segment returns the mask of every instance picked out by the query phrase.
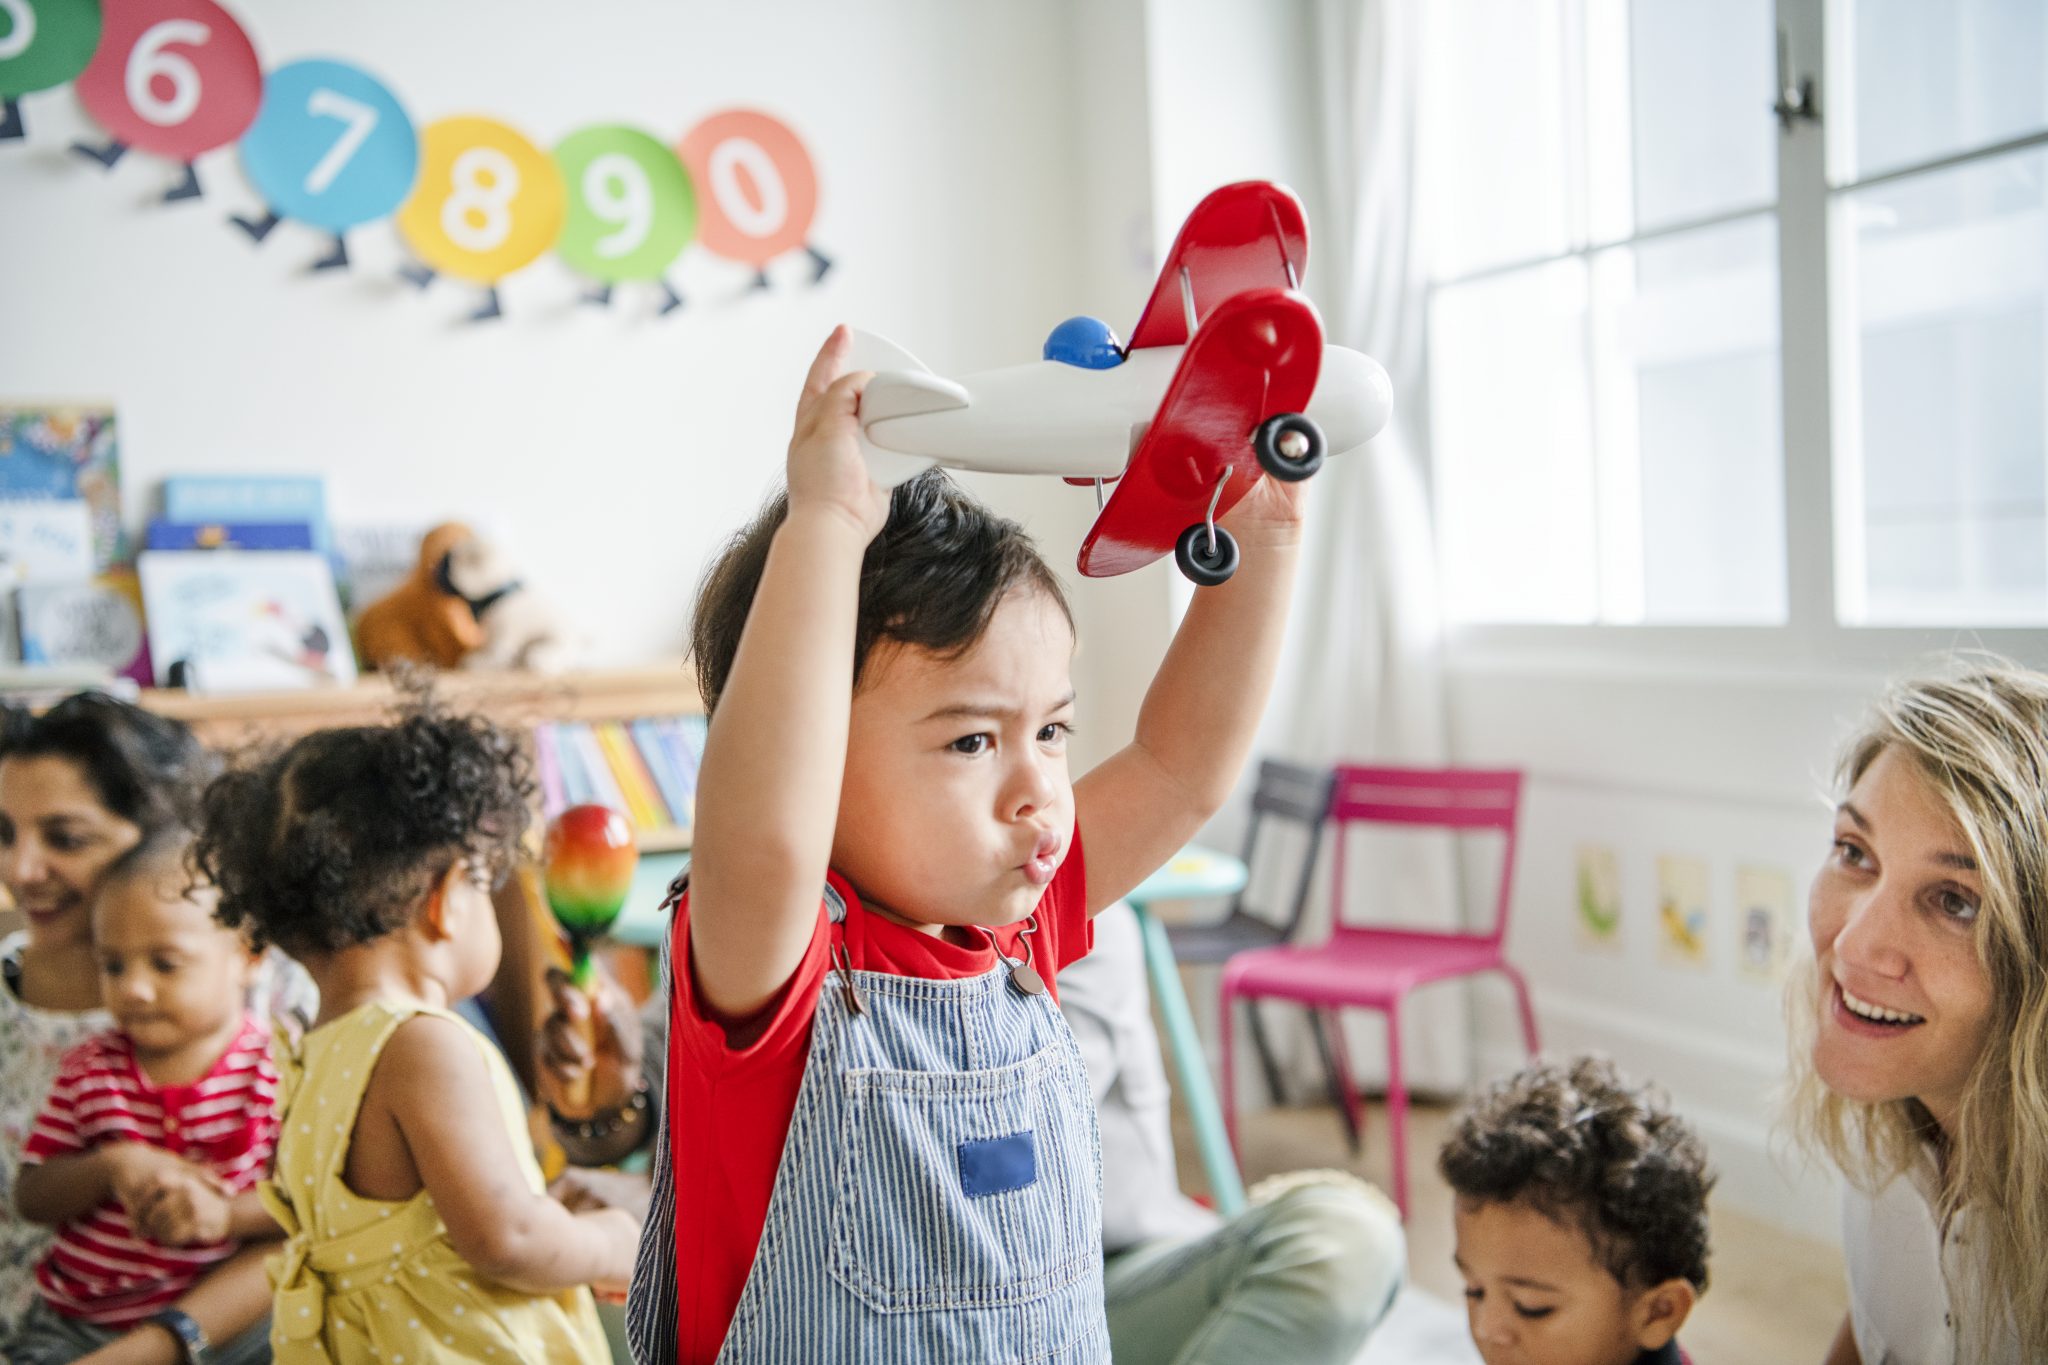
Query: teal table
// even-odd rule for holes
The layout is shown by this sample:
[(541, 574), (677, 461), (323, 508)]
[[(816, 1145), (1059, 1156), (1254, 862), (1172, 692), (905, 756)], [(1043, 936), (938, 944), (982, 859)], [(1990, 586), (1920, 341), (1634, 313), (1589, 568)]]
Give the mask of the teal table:
[(1242, 860), (1196, 845), (1189, 845), (1125, 897), (1135, 912), (1141, 930), (1148, 978), (1166, 1028), (1168, 1049), (1173, 1060), (1183, 1100), (1189, 1114), (1216, 1210), (1227, 1218), (1245, 1209), (1245, 1192), (1208, 1068), (1208, 1063), (1187, 1000), (1165, 927), (1150, 910), (1155, 902), (1229, 897), (1244, 887), (1249, 873)]
[[(1236, 858), (1191, 844), (1127, 895), (1141, 928), (1148, 979), (1166, 1028), (1166, 1042), (1193, 1127), (1215, 1208), (1227, 1218), (1245, 1207), (1244, 1190), (1203, 1049), (1164, 925), (1150, 911), (1159, 902), (1218, 898), (1231, 895), (1245, 886), (1247, 867)], [(668, 927), (668, 915), (659, 909), (671, 880), (688, 865), (688, 853), (645, 854), (640, 861), (625, 908), (610, 932), (614, 942), (658, 952)]]

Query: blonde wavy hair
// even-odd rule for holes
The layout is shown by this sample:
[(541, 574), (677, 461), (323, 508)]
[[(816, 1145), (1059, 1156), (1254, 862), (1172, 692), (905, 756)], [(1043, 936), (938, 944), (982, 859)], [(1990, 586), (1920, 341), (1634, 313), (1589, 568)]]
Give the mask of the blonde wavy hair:
[(1844, 750), (1836, 777), (1844, 795), (1886, 749), (1908, 758), (1945, 805), (1971, 849), (1983, 888), (1974, 946), (1991, 985), (1992, 1013), (1985, 1046), (1969, 1074), (1953, 1132), (1944, 1134), (1924, 1106), (1912, 1099), (1865, 1105), (1834, 1094), (1815, 1073), (1811, 1056), (1823, 984), (1810, 957), (1787, 990), (1792, 1049), (1788, 1112), (1794, 1134), (1808, 1151), (1830, 1158), (1856, 1187), (1872, 1193), (1932, 1152), (1939, 1160), (1938, 1221), (1967, 1208), (1977, 1275), (1952, 1288), (1967, 1358), (1980, 1358), (2011, 1322), (2025, 1360), (2048, 1360), (2048, 1126), (2048, 676), (1980, 655), (1959, 661), (1955, 671), (1892, 686)]

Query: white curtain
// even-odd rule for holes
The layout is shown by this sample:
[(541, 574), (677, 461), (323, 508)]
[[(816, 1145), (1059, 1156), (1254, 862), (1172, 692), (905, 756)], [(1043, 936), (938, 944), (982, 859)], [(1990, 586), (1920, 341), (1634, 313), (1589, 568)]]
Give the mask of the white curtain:
[[(1258, 752), (1315, 764), (1343, 761), (1441, 766), (1447, 755), (1434, 545), (1421, 459), (1426, 403), (1423, 342), (1424, 274), (1415, 214), (1414, 171), (1422, 15), (1419, 0), (1319, 0), (1313, 10), (1325, 153), (1320, 220), (1312, 223), (1307, 289), (1319, 301), (1331, 341), (1365, 351), (1388, 369), (1396, 394), (1390, 429), (1358, 451), (1335, 453), (1310, 486), (1311, 521), (1286, 654)], [(1453, 849), (1438, 836), (1355, 834), (1347, 848), (1346, 917), (1441, 927), (1458, 923)], [(1461, 986), (1439, 985), (1421, 991), (1401, 1013), (1410, 1087), (1456, 1091), (1467, 1079), (1466, 1010)], [(1316, 1094), (1321, 1074), (1297, 1009), (1262, 1006), (1295, 1085)], [(1347, 1031), (1359, 1082), (1371, 1088), (1384, 1081), (1385, 1039), (1375, 1015), (1353, 1013)], [(1328, 839), (1302, 940), (1319, 942), (1330, 924)], [(1283, 904), (1293, 868), (1272, 866), (1259, 867), (1255, 887), (1268, 905)], [(1243, 1056), (1241, 1102), (1261, 1103), (1256, 1066)]]

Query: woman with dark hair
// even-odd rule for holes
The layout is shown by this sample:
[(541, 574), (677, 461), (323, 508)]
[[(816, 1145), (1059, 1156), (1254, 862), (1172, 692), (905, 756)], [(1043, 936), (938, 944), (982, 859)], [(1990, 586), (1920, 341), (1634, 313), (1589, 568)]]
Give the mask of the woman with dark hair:
[[(36, 1295), (35, 1269), (51, 1241), (51, 1231), (13, 1215), (13, 1187), (26, 1139), (64, 1052), (113, 1024), (101, 1005), (99, 967), (91, 932), (90, 906), (102, 874), (123, 854), (164, 829), (192, 823), (201, 792), (219, 766), (185, 725), (104, 695), (88, 693), (70, 697), (39, 716), (14, 707), (0, 712), (0, 877), (26, 921), (26, 928), (0, 941), (0, 1208), (0, 1344), (12, 1334)], [(123, 1360), (174, 1362), (187, 1357), (188, 1327), (218, 1342), (237, 1335), (263, 1316), (269, 1297), (259, 1267), (253, 1263), (203, 1280), (164, 1323), (143, 1328), (109, 1349)], [(273, 954), (260, 967), (251, 1006), (262, 1016), (310, 1018), (314, 993), (302, 968)]]

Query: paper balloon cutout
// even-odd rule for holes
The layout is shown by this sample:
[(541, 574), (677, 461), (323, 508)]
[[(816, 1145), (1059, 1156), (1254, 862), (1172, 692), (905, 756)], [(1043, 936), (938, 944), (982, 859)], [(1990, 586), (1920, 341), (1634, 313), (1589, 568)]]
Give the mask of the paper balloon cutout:
[[(555, 250), (576, 270), (606, 283), (659, 280), (696, 233), (698, 217), (697, 197), (689, 176), (673, 152), (647, 133), (622, 125), (599, 125), (574, 132), (553, 152), (568, 194), (567, 218)], [(665, 312), (680, 304), (680, 298), (663, 282), (669, 301)]]
[(420, 258), (441, 273), (486, 285), (525, 267), (544, 253), (560, 231), (565, 211), (563, 184), (553, 161), (519, 132), (496, 119), (461, 115), (429, 124), (420, 134), (420, 168), (414, 191), (396, 215), (398, 227)]
[(817, 185), (811, 157), (793, 131), (774, 117), (757, 111), (730, 109), (703, 120), (681, 142), (677, 152), (697, 185), (700, 203), (700, 240), (712, 253), (756, 268), (758, 285), (766, 286), (765, 265), (775, 258), (802, 246), (815, 262), (814, 279), (821, 279), (831, 263), (806, 242), (816, 209)]
[(393, 93), (368, 71), (339, 61), (321, 59), (293, 62), (268, 74), (258, 117), (239, 146), (244, 171), (271, 208), (270, 226), (282, 217), (336, 233), (392, 214), (412, 190), (419, 162), (419, 143), (412, 121)]
[(102, 23), (98, 0), (0, 0), (0, 140), (18, 139), (25, 133), (16, 97), (55, 87), (75, 78), (88, 65), (99, 42)]
[(262, 75), (253, 44), (238, 23), (211, 0), (120, 0), (105, 13), (100, 46), (76, 83), (84, 108), (115, 138), (105, 148), (78, 144), (77, 149), (110, 167), (132, 146), (186, 163), (187, 176), (166, 198), (196, 198), (200, 189), (189, 164), (202, 153), (236, 141), (254, 121), (261, 101)]

